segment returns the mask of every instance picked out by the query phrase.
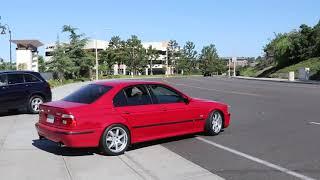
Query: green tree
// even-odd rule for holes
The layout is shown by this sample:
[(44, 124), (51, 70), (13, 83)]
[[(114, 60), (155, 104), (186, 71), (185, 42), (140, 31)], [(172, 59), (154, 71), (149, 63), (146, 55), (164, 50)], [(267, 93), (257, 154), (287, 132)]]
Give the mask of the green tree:
[(170, 66), (174, 68), (175, 68), (177, 61), (178, 58), (179, 60), (180, 52), (179, 53), (180, 49), (178, 42), (175, 40), (170, 40), (168, 43), (167, 50), (168, 66)]
[(197, 58), (197, 52), (195, 49), (195, 45), (193, 42), (189, 41), (187, 41), (183, 48), (181, 52), (181, 56), (177, 61), (177, 68), (180, 70), (185, 71), (190, 74), (191, 73), (195, 71), (198, 65)]
[(26, 70), (27, 68), (27, 64), (25, 63), (21, 63), (19, 64), (18, 65), (17, 70)]
[(64, 77), (68, 77), (72, 76), (73, 73), (75, 68), (74, 62), (66, 55), (65, 50), (66, 52), (66, 48), (63, 44), (62, 46), (58, 40), (56, 43), (56, 44), (51, 61), (50, 60), (47, 64), (48, 70), (49, 71), (53, 72), (55, 77), (61, 81), (62, 81), (66, 78)]
[(125, 63), (128, 67), (131, 72), (135, 75), (139, 72), (142, 72), (143, 70), (147, 65), (146, 55), (146, 51), (143, 47), (141, 42), (136, 35), (132, 35), (126, 42), (124, 48), (124, 57), (126, 62)]
[(87, 53), (84, 49), (84, 48), (88, 41), (88, 39), (84, 37), (84, 34), (79, 34), (75, 32), (79, 29), (73, 27), (69, 25), (64, 25), (63, 28), (62, 32), (69, 33), (69, 38), (70, 42), (67, 46), (66, 52), (67, 56), (71, 59), (75, 66), (74, 70), (73, 75), (75, 78), (84, 77), (90, 77), (92, 73), (92, 69), (94, 66), (94, 56), (91, 55)]
[(150, 75), (153, 75), (153, 68), (152, 70), (153, 65), (153, 61), (158, 59), (159, 57), (158, 51), (150, 45), (146, 51), (146, 57), (149, 63), (150, 71)]
[(202, 73), (211, 73), (209, 74), (216, 73), (220, 74), (226, 71), (226, 67), (225, 63), (221, 60), (220, 60), (216, 49), (214, 44), (210, 44), (209, 46), (204, 46), (202, 50), (201, 49), (200, 60), (200, 64), (199, 66)]
[(281, 68), (293, 64), (298, 63), (301, 61), (320, 56), (320, 22), (312, 28), (304, 24), (302, 24), (298, 30), (295, 30), (288, 33), (276, 34), (275, 38), (270, 41), (264, 48), (266, 55), (267, 59), (271, 60), (276, 64), (278, 68)]
[(14, 70), (15, 66), (15, 65), (10, 66), (10, 63), (6, 62), (2, 59), (0, 59), (0, 70)]
[(123, 63), (125, 51), (124, 53), (124, 41), (121, 40), (119, 36), (114, 36), (110, 39), (109, 43), (108, 48), (100, 53), (100, 62), (106, 66), (106, 70), (108, 71), (108, 74), (111, 74), (112, 67), (114, 64), (118, 64), (118, 65)]
[(38, 64), (39, 72), (45, 72), (46, 70), (46, 66), (43, 56), (38, 56)]

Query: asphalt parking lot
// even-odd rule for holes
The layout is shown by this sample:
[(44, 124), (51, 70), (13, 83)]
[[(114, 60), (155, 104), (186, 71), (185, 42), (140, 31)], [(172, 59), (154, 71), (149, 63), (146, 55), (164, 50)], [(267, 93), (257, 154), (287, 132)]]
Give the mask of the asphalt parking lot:
[[(206, 78), (198, 77), (190, 78), (177, 78), (159, 79), (180, 89), (191, 96), (226, 102), (231, 105), (232, 118), (231, 126), (219, 135), (212, 137), (200, 135), (193, 135), (140, 144), (135, 146), (124, 155), (117, 157), (102, 156), (93, 149), (76, 149), (60, 148), (48, 141), (39, 141), (33, 124), (38, 120), (36, 115), (22, 114), (1, 114), (0, 121), (0, 169), (1, 179), (52, 179), (103, 179), (107, 178), (120, 179), (247, 179), (320, 179), (320, 159), (319, 155), (320, 143), (320, 117), (318, 119), (320, 86), (314, 85), (295, 84), (234, 79), (215, 77)], [(53, 99), (59, 99), (86, 83), (62, 86), (53, 90)]]

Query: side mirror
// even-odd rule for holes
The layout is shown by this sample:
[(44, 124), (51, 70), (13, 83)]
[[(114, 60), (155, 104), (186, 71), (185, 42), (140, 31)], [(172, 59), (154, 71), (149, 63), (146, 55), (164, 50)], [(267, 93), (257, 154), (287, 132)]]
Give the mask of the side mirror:
[(181, 97), (183, 98), (183, 102), (186, 104), (190, 104), (189, 103), (191, 99), (189, 97), (185, 96)]

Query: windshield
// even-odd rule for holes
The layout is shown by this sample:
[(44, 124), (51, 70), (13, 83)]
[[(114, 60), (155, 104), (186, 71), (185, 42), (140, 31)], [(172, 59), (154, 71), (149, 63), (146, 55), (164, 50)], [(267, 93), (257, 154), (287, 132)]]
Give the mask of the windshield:
[(113, 88), (109, 86), (100, 85), (96, 84), (90, 84), (83, 87), (67, 96), (63, 99), (64, 101), (73, 102), (79, 103), (90, 104), (94, 102), (111, 89)]

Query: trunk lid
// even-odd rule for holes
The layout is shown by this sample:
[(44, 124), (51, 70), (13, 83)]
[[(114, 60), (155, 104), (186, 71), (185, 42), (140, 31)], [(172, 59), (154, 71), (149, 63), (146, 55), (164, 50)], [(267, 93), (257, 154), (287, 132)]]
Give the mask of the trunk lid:
[(47, 103), (42, 104), (40, 105), (39, 122), (47, 125), (61, 128), (66, 128), (62, 123), (62, 115), (67, 114), (71, 114), (70, 110), (73, 108), (79, 107), (81, 106), (85, 106), (86, 104), (77, 103), (64, 101), (62, 100), (58, 100), (60, 101), (55, 101)]

